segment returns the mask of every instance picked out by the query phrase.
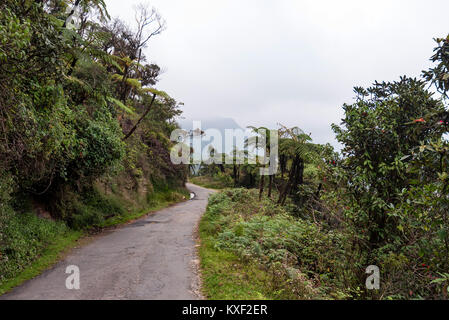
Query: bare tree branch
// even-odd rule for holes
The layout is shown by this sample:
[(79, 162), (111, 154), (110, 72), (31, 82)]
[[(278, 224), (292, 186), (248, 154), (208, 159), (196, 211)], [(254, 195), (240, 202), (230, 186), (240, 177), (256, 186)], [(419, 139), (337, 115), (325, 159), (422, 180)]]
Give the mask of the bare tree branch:
[(130, 131), (122, 140), (124, 141), (126, 140), (132, 135), (139, 125), (151, 110), (153, 105), (156, 98), (156, 93), (154, 93), (153, 96), (152, 100), (150, 104), (147, 109), (141, 117), (136, 123)]
[(136, 18), (137, 26), (136, 39), (136, 43), (138, 43), (138, 50), (145, 47), (149, 40), (154, 36), (159, 34), (166, 29), (166, 22), (157, 11), (153, 7), (150, 11), (147, 6), (139, 5), (136, 9)]

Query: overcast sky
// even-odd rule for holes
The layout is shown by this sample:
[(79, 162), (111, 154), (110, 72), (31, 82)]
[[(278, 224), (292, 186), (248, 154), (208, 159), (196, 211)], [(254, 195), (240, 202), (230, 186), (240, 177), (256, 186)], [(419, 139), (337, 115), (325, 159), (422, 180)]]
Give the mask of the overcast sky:
[(435, 45), (432, 39), (449, 34), (449, 2), (445, 0), (379, 0), (375, 1), (359, 0), (269, 0), (126, 0), (106, 0), (111, 17), (119, 17), (130, 25), (134, 23), (133, 4), (146, 3), (158, 10), (167, 22), (167, 30), (152, 41), (146, 52), (147, 56), (165, 70), (157, 87), (184, 103), (184, 117), (196, 120), (218, 117), (232, 117), (243, 127), (250, 125), (276, 127), (277, 122), (289, 126), (298, 126), (311, 133), (315, 142), (335, 144), (334, 135), (330, 127), (331, 123), (341, 123), (343, 103), (353, 101), (353, 86), (367, 86), (375, 80), (396, 80), (402, 75), (417, 76), (430, 65), (428, 61)]

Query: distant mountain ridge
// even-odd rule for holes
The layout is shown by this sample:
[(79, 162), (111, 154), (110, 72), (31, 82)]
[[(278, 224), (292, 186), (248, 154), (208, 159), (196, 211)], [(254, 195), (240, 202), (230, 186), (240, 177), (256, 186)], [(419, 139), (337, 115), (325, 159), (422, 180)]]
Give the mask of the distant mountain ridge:
[[(232, 129), (234, 130), (239, 129), (245, 131), (245, 128), (242, 128), (233, 118), (217, 117), (215, 118), (210, 118), (206, 119), (196, 120), (194, 121), (201, 121), (201, 130), (205, 131), (209, 129), (215, 129), (221, 132), (222, 138), (222, 146), (223, 150), (217, 150), (221, 153), (225, 153), (229, 154), (233, 150), (233, 146), (225, 145), (225, 129)], [(198, 129), (197, 127), (193, 128), (194, 120), (188, 119), (183, 119), (178, 122), (180, 126), (183, 130), (189, 131), (194, 129)], [(207, 145), (212, 144), (216, 149), (219, 146), (208, 138), (211, 138), (206, 135), (203, 140), (202, 146), (203, 150)], [(243, 145), (238, 145), (238, 149), (243, 149)]]

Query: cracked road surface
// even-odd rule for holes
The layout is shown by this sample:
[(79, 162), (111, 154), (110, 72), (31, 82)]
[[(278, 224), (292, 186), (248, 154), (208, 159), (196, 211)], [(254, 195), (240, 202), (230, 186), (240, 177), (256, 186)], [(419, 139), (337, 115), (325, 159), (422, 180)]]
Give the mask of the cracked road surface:
[[(131, 299), (157, 300), (166, 299), (200, 299), (198, 292), (199, 285), (196, 267), (195, 228), (207, 205), (208, 197), (213, 191), (187, 183), (187, 188), (197, 195), (194, 199), (159, 211), (144, 218), (115, 230), (107, 232), (85, 246), (75, 249), (62, 261), (39, 276), (16, 288), (10, 293), (3, 295), (0, 299), (24, 299), (28, 300), (41, 299), (80, 299), (84, 300)], [(71, 265), (78, 266), (80, 271), (80, 290), (70, 290), (66, 288), (66, 279), (71, 275), (66, 273), (66, 268)]]

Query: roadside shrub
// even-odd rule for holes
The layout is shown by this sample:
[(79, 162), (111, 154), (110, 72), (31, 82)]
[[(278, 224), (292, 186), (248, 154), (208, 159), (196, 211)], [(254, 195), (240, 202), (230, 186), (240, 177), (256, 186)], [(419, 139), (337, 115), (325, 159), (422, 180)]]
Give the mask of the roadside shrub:
[(222, 172), (218, 172), (214, 177), (219, 183), (220, 184), (225, 187), (232, 187), (234, 184), (233, 180), (231, 176), (227, 174)]
[(4, 223), (0, 230), (2, 237), (0, 241), (0, 284), (3, 280), (12, 278), (18, 274), (39, 256), (48, 244), (52, 242), (55, 237), (63, 234), (69, 230), (63, 222), (56, 222), (43, 219), (37, 217), (33, 214), (18, 214), (8, 211), (3, 210), (0, 214), (0, 218)]
[(329, 296), (329, 292), (338, 293), (340, 297), (350, 295), (345, 290), (340, 274), (342, 264), (346, 259), (344, 255), (344, 248), (340, 246), (343, 235), (336, 232), (323, 232), (320, 227), (310, 222), (294, 218), (281, 207), (268, 200), (262, 203), (258, 202), (258, 190), (232, 189), (211, 196), (206, 214), (203, 220), (203, 230), (214, 236), (215, 247), (219, 250), (226, 250), (234, 253), (247, 263), (256, 263), (270, 272), (275, 279), (272, 284), (276, 286), (276, 290), (292, 290), (293, 298), (317, 298)]

